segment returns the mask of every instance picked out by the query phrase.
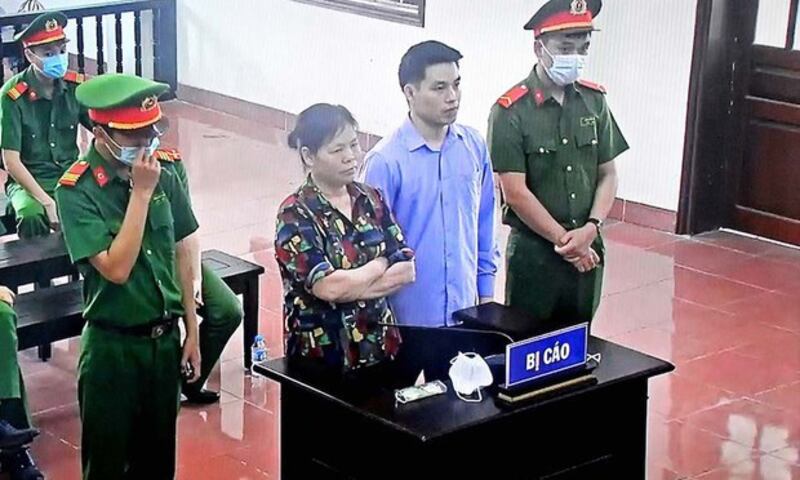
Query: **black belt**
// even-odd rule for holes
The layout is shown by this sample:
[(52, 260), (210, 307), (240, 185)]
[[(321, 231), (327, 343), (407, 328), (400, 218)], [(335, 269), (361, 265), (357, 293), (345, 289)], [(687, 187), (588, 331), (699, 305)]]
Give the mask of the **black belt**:
[(113, 325), (99, 321), (90, 321), (89, 325), (98, 329), (127, 336), (143, 337), (156, 339), (169, 333), (177, 326), (177, 318), (167, 318), (145, 324), (133, 326), (119, 326)]

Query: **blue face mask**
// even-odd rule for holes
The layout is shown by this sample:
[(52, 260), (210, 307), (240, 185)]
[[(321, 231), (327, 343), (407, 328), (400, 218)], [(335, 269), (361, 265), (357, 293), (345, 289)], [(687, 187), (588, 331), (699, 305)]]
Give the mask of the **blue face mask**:
[(113, 148), (109, 150), (113, 157), (121, 163), (129, 167), (131, 167), (138, 158), (143, 149), (145, 150), (145, 155), (149, 157), (153, 155), (160, 145), (160, 141), (159, 137), (154, 137), (148, 147), (131, 147), (121, 146), (114, 141), (106, 132), (106, 136), (109, 141), (119, 153), (114, 152)]
[(584, 70), (586, 59), (586, 55), (575, 54), (571, 55), (554, 55), (549, 52), (546, 47), (542, 43), (542, 49), (552, 60), (552, 66), (544, 70), (555, 84), (561, 87), (569, 85), (579, 80)]
[(47, 78), (56, 79), (63, 78), (67, 71), (68, 61), (68, 55), (65, 53), (59, 54), (49, 57), (37, 57), (42, 63), (41, 71)]

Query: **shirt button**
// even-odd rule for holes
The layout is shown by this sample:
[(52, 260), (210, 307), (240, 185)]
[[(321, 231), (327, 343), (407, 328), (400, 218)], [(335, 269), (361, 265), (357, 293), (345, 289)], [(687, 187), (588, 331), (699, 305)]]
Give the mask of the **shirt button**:
[(566, 168), (567, 173), (568, 172), (571, 172), (573, 169), (574, 168), (570, 165), (569, 164)]
[(31, 136), (32, 138), (36, 138), (36, 134), (32, 134)]
[(148, 249), (146, 251), (147, 255), (152, 255), (152, 250)]
[(52, 142), (50, 144), (51, 148), (55, 148), (56, 146), (56, 144)]
[(543, 154), (544, 152), (545, 154), (545, 149), (544, 147), (540, 147), (539, 149), (539, 153)]
[(51, 123), (51, 127), (54, 128), (55, 127), (54, 123)]
[(70, 125), (70, 130), (74, 130), (75, 126), (74, 125)]
[(573, 225), (577, 225), (577, 221), (576, 219), (572, 219), (571, 222)]
[(562, 141), (563, 144), (566, 145), (570, 142), (569, 141), (567, 138), (563, 138)]
[(575, 193), (571, 193), (570, 196), (571, 199), (576, 199), (576, 195)]
[(365, 241), (364, 243), (363, 241), (358, 244), (363, 247), (365, 246)]
[(592, 139), (591, 142), (592, 145), (597, 145), (598, 143), (597, 139)]

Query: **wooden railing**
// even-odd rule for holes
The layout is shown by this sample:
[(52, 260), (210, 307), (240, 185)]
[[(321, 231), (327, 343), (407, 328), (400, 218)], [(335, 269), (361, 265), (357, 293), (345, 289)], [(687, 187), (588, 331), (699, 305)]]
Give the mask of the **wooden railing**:
[[(134, 72), (124, 72), (143, 75), (142, 12), (152, 12), (153, 79), (170, 84), (173, 96), (177, 86), (177, 60), (176, 5), (175, 0), (120, 0), (79, 7), (66, 8), (61, 10), (76, 27), (76, 38), (71, 38), (77, 45), (77, 68), (80, 73), (101, 74), (107, 71), (123, 72), (125, 46), (129, 40), (133, 42)], [(87, 53), (85, 49), (86, 32), (84, 27), (85, 19), (95, 19), (96, 55), (93, 57), (97, 63), (93, 71), (87, 72)], [(0, 42), (0, 58), (12, 60), (12, 70), (18, 70), (25, 67), (20, 45), (12, 42)], [(42, 12), (0, 15), (0, 29), (12, 26), (17, 33)], [(114, 52), (105, 52), (104, 19), (109, 16), (114, 16)], [(127, 13), (133, 13), (133, 39), (123, 38), (123, 15)], [(0, 67), (0, 81), (4, 80), (4, 72)]]

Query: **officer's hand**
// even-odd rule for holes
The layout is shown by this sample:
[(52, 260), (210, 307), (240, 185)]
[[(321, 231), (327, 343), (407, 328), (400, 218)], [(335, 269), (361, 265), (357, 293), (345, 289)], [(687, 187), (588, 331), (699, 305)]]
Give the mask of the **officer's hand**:
[(0, 286), (0, 301), (8, 304), (9, 305), (13, 306), (15, 299), (15, 293), (8, 288), (4, 286)]
[(149, 156), (145, 155), (145, 150), (143, 149), (138, 159), (133, 163), (131, 177), (133, 184), (133, 190), (148, 196), (152, 195), (155, 188), (159, 181), (161, 169), (160, 163), (156, 160), (154, 156)]
[(60, 221), (58, 216), (56, 204), (53, 199), (49, 199), (49, 201), (42, 204), (46, 214), (50, 228), (56, 231), (60, 230)]
[(187, 363), (191, 365), (193, 374), (191, 378), (187, 379), (187, 383), (194, 383), (199, 379), (201, 372), (201, 359), (198, 341), (197, 338), (191, 337), (187, 337), (184, 343), (181, 364), (182, 369)]
[(599, 256), (594, 249), (590, 247), (587, 254), (581, 256), (565, 257), (565, 259), (575, 267), (579, 272), (584, 273), (588, 272), (596, 268), (600, 264), (600, 260)]
[(590, 246), (597, 236), (597, 228), (592, 224), (588, 224), (583, 227), (568, 231), (560, 241), (560, 245), (555, 245), (555, 251), (564, 257), (569, 257), (582, 256), (586, 255)]

